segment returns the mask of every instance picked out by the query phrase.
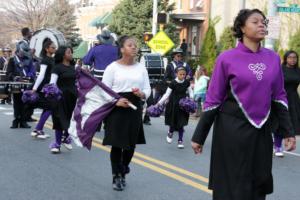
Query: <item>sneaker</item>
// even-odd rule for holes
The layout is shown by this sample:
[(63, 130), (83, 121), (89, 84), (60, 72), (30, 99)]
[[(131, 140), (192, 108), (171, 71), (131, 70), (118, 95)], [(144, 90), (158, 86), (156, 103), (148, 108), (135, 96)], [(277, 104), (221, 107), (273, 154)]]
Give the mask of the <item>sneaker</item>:
[(69, 137), (65, 138), (62, 140), (62, 143), (66, 149), (71, 150), (72, 150), (72, 144), (71, 146), (72, 141), (73, 140)]
[(31, 132), (31, 136), (34, 137), (36, 137), (38, 133), (37, 134), (37, 130), (35, 130)]
[(20, 121), (20, 126), (18, 127), (23, 128), (31, 128), (31, 126), (29, 126), (26, 122), (22, 121), (21, 123)]
[(170, 133), (170, 131), (167, 135), (166, 139), (167, 143), (170, 143), (168, 144), (172, 143), (172, 141), (173, 133)]
[(56, 154), (60, 153), (60, 145), (55, 142), (54, 142), (50, 144), (50, 149), (51, 153)]
[(151, 122), (149, 121), (143, 122), (145, 125), (151, 125)]
[(178, 145), (176, 146), (180, 149), (183, 149), (184, 147), (183, 141), (178, 141)]
[(284, 157), (284, 154), (282, 148), (278, 147), (275, 147), (275, 151), (274, 155), (277, 157)]
[(41, 139), (46, 139), (50, 137), (50, 135), (44, 133), (44, 131), (40, 130), (35, 130), (31, 132), (31, 136), (34, 137)]

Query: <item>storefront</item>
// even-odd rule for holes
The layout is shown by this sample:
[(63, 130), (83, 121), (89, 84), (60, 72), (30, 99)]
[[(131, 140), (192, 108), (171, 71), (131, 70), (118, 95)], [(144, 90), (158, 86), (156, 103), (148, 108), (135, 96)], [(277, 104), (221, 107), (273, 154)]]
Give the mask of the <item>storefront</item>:
[(180, 32), (180, 36), (181, 42), (184, 38), (185, 39), (188, 46), (187, 55), (191, 56), (195, 56), (199, 55), (200, 49), (201, 41), (206, 30), (204, 22), (206, 19), (206, 14), (204, 13), (198, 13), (196, 14), (174, 14), (170, 16), (175, 20), (175, 21), (178, 26), (178, 28)]

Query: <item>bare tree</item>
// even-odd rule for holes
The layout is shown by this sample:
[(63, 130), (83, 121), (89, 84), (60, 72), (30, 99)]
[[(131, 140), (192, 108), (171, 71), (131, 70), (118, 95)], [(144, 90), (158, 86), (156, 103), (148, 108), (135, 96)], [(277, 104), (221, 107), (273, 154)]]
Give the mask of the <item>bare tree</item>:
[(0, 6), (5, 12), (5, 14), (8, 20), (4, 22), (5, 26), (5, 27), (12, 28), (12, 29), (16, 28), (20, 29), (22, 27), (26, 26), (32, 29), (32, 30), (36, 30), (44, 26), (46, 17), (47, 17), (48, 11), (52, 1), (50, 0), (17, 0), (19, 1), (11, 0), (6, 0), (8, 1), (3, 1), (1, 6)]

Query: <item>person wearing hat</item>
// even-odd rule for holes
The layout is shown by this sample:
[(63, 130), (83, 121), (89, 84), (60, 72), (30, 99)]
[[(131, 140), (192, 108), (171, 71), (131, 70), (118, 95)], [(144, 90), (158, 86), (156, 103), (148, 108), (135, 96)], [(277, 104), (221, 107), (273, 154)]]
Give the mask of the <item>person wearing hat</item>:
[(17, 50), (19, 54), (22, 54), (22, 57), (29, 59), (27, 60), (32, 60), (33, 55), (35, 50), (34, 49), (30, 49), (29, 43), (32, 36), (32, 32), (31, 31), (28, 27), (25, 27), (21, 29), (21, 33), (23, 37), (23, 39), (19, 41), (16, 45), (16, 52)]
[[(36, 72), (34, 65), (32, 57), (33, 51), (29, 47), (29, 41), (31, 37), (31, 32), (28, 27), (21, 30), (23, 36), (23, 40), (17, 43), (16, 48), (15, 56), (11, 57), (8, 62), (7, 69), (6, 73), (10, 81), (19, 81), (26, 80), (32, 83), (35, 78)], [(22, 92), (17, 93), (13, 93), (13, 99), (14, 119), (10, 128), (31, 128), (25, 121), (29, 121), (29, 117), (34, 112), (31, 108), (26, 106), (22, 101)]]
[[(0, 58), (0, 70), (5, 72), (7, 68), (9, 57), (10, 59), (11, 55), (12, 52), (10, 48), (7, 47), (2, 49), (2, 54), (3, 54)], [(5, 104), (5, 102), (8, 102), (6, 103), (11, 104), (11, 99), (12, 98), (8, 97), (4, 99), (1, 99), (1, 104)]]
[[(21, 29), (21, 33), (23, 38), (16, 44), (16, 55), (17, 53), (20, 59), (21, 57), (21, 62), (25, 67), (26, 65), (26, 75), (30, 80), (30, 82), (33, 82), (35, 78), (36, 68), (36, 66), (38, 63), (35, 56), (34, 57), (35, 49), (30, 49), (30, 40), (32, 37), (32, 31), (27, 27), (25, 27)], [(31, 122), (36, 121), (36, 120), (32, 118), (33, 113), (34, 109), (28, 106), (25, 110), (26, 111), (25, 115), (26, 121)]]
[(92, 66), (94, 69), (94, 73), (97, 74), (100, 79), (102, 79), (103, 73), (107, 66), (118, 59), (118, 49), (117, 47), (113, 45), (114, 41), (114, 39), (110, 31), (106, 30), (103, 30), (101, 34), (97, 35), (97, 39), (99, 40), (100, 44), (95, 46), (89, 50), (89, 51), (85, 56), (83, 59), (83, 64), (86, 65)]
[(12, 52), (10, 48), (3, 48), (2, 50), (3, 56), (0, 57), (0, 70), (6, 71), (7, 66), (8, 62), (8, 60), (11, 56), (11, 52)]
[(192, 72), (191, 68), (187, 63), (183, 61), (183, 52), (181, 48), (177, 48), (173, 50), (172, 54), (172, 58), (173, 60), (167, 65), (164, 78), (165, 78), (165, 80), (168, 84), (176, 78), (176, 74), (175, 69), (179, 67), (184, 67), (186, 70), (187, 74), (186, 79), (191, 79), (192, 77)]

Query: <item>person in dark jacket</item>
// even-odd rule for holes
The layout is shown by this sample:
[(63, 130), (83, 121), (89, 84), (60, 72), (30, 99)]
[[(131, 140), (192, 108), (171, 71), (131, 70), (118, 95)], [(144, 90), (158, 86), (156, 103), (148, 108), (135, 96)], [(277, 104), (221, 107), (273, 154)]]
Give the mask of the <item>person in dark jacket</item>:
[(113, 46), (114, 40), (114, 39), (111, 34), (111, 32), (107, 30), (103, 30), (101, 34), (97, 36), (98, 41), (99, 40), (100, 44), (95, 46), (89, 50), (87, 54), (83, 59), (83, 64), (93, 67), (93, 72), (95, 76), (96, 77), (102, 79), (103, 74), (106, 67), (114, 61), (118, 59), (119, 55), (117, 46)]
[(176, 77), (176, 73), (175, 69), (179, 67), (183, 67), (186, 69), (187, 75), (186, 79), (189, 80), (191, 80), (193, 76), (191, 68), (188, 63), (184, 62), (183, 57), (183, 53), (182, 49), (178, 48), (177, 48), (173, 50), (172, 55), (172, 61), (167, 65), (165, 73), (164, 78), (167, 83), (171, 83)]
[[(9, 59), (7, 70), (7, 75), (10, 81), (25, 81), (25, 80), (32, 83), (35, 78), (35, 69), (32, 60), (30, 59), (26, 56), (28, 52), (27, 52), (19, 46), (16, 47), (18, 47), (16, 51), (15, 56)], [(14, 115), (14, 119), (11, 128), (30, 128), (30, 126), (26, 123), (27, 119), (28, 107), (21, 101), (22, 94), (21, 90), (17, 93), (13, 93), (13, 101)]]

